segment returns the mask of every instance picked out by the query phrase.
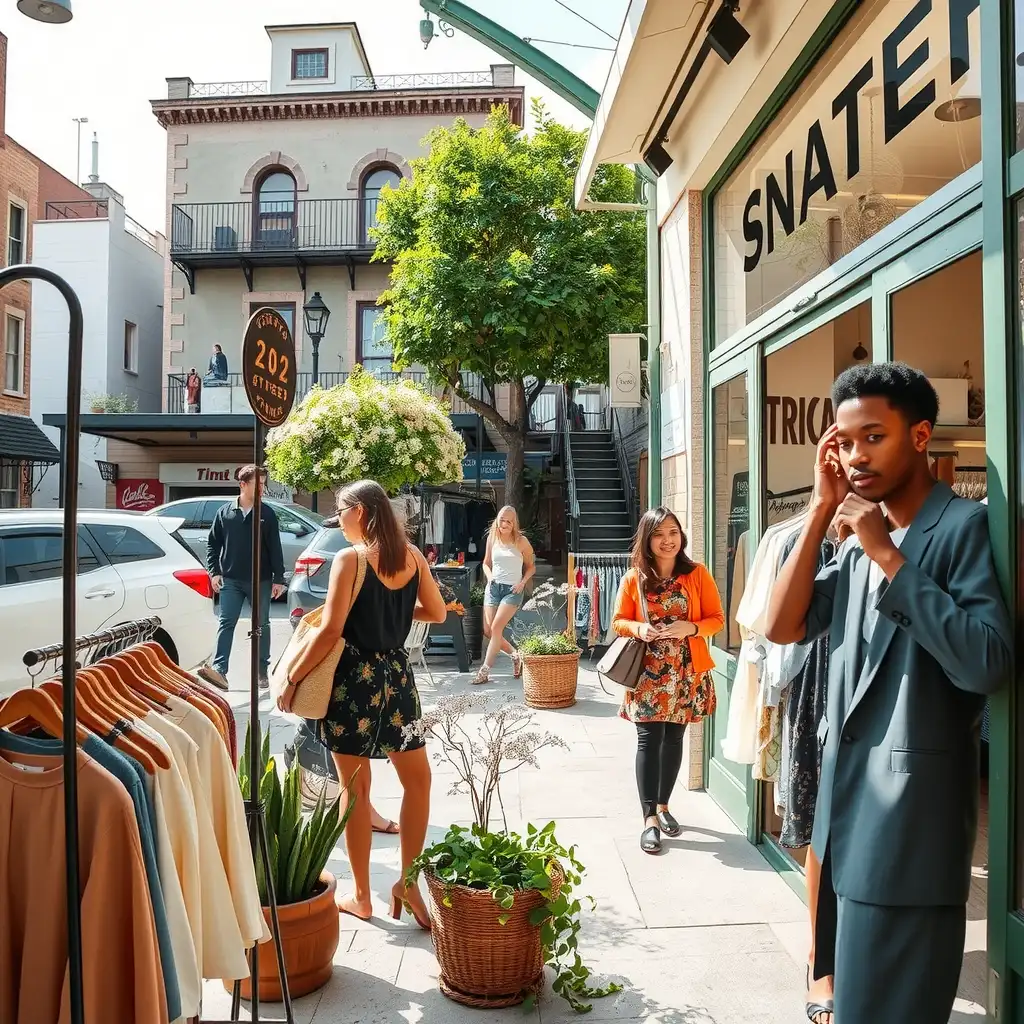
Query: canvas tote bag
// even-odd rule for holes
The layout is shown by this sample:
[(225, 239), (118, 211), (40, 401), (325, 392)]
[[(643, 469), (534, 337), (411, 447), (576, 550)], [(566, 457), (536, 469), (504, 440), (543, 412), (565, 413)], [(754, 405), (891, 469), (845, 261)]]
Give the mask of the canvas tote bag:
[[(334, 676), (346, 642), (339, 632), (339, 637), (330, 651), (296, 686), (291, 709), (291, 713), (307, 719), (323, 719), (327, 713), (334, 682)], [(323, 610), (322, 606), (303, 616), (273, 670), (271, 677), (271, 697), (275, 703), (288, 684), (289, 672), (310, 641), (310, 633), (321, 625)], [(366, 572), (366, 557), (362, 547), (357, 547), (357, 570), (349, 602), (342, 624), (342, 631), (364, 581)]]
[[(631, 636), (619, 636), (611, 644), (596, 666), (599, 677), (629, 689), (635, 688), (640, 678), (647, 649), (647, 642)], [(649, 623), (646, 595), (644, 591), (642, 581), (638, 580), (638, 590), (644, 623)]]

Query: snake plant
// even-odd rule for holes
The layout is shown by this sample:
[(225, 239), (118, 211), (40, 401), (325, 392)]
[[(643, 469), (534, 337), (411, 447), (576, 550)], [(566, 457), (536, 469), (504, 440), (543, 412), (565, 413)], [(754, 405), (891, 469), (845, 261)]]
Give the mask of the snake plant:
[[(264, 738), (259, 765), (259, 797), (264, 806), (271, 876), (278, 905), (285, 905), (306, 901), (315, 895), (320, 877), (346, 826), (355, 800), (350, 800), (344, 814), (339, 813), (341, 796), (328, 805), (322, 792), (310, 817), (303, 820), (300, 786), (302, 769), (297, 759), (281, 781), (275, 759), (270, 756), (269, 735)], [(238, 776), (243, 799), (250, 799), (250, 783), (248, 757), (249, 735), (247, 728), (245, 745), (240, 752)], [(256, 857), (256, 871), (261, 903), (268, 905), (267, 879), (262, 857)]]

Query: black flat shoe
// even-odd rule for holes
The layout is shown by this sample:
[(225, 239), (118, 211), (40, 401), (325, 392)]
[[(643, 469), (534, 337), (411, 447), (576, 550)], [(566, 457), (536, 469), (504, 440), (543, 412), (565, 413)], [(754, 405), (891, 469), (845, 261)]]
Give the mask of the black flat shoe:
[(666, 810), (657, 812), (657, 817), (662, 832), (667, 836), (671, 838), (679, 836), (682, 832), (682, 828), (670, 811)]
[(661, 832), (659, 828), (655, 826), (650, 826), (643, 831), (640, 840), (640, 847), (646, 853), (654, 855), (660, 853), (662, 849)]

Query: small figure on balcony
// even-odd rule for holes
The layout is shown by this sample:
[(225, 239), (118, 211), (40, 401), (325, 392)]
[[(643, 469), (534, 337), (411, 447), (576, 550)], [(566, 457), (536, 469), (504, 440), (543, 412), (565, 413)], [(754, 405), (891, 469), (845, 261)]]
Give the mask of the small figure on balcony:
[(218, 385), (227, 383), (228, 377), (228, 366), (227, 359), (220, 345), (215, 343), (204, 383)]
[(190, 414), (198, 414), (200, 411), (200, 400), (202, 385), (202, 381), (197, 372), (196, 368), (192, 366), (186, 379), (187, 412)]

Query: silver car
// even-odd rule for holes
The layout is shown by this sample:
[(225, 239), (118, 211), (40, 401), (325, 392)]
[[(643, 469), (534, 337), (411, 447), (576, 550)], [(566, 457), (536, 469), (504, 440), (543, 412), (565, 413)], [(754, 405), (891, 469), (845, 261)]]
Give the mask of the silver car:
[[(182, 499), (162, 505), (144, 514), (181, 519), (185, 522), (178, 532), (205, 567), (207, 561), (209, 532), (216, 514), (220, 508), (236, 499), (235, 495), (219, 495), (207, 497)], [(264, 498), (265, 503), (273, 509), (278, 520), (284, 557), (286, 581), (291, 579), (293, 567), (312, 537), (320, 527), (324, 517), (300, 505)]]
[[(307, 545), (295, 560), (288, 592), (289, 618), (294, 629), (305, 613), (323, 605), (326, 600), (331, 569), (335, 556), (342, 550), (350, 546), (340, 529), (336, 526), (322, 527), (309, 540)], [(336, 518), (327, 522), (336, 523)]]

